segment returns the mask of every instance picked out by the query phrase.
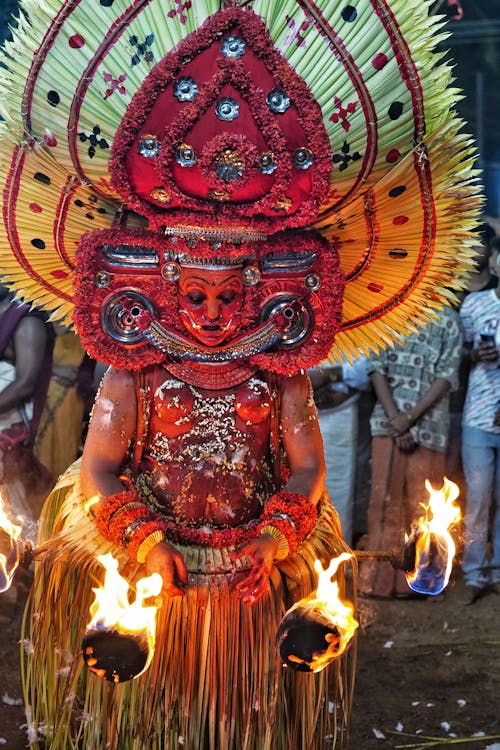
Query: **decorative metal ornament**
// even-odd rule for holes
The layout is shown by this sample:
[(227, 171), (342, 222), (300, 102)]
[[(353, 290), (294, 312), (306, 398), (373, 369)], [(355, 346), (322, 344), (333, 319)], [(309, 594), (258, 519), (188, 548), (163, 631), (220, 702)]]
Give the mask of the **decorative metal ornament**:
[(277, 114), (281, 114), (285, 112), (290, 106), (290, 99), (287, 94), (283, 91), (278, 89), (274, 89), (269, 92), (266, 98), (266, 102), (269, 108), (273, 113)]
[(170, 282), (174, 282), (178, 280), (180, 276), (180, 268), (179, 264), (174, 261), (168, 261), (162, 268), (161, 273), (164, 279)]
[(163, 188), (154, 188), (150, 193), (150, 197), (154, 200), (158, 202), (163, 204), (167, 204), (171, 202), (171, 195)]
[(226, 182), (230, 182), (239, 179), (244, 175), (245, 169), (245, 165), (241, 156), (238, 152), (231, 149), (226, 149), (218, 154), (214, 160), (213, 164), (213, 168), (218, 177)]
[(288, 211), (292, 205), (292, 201), (289, 197), (285, 196), (277, 201), (272, 208), (276, 212)]
[(218, 118), (223, 121), (232, 121), (239, 117), (239, 105), (237, 101), (229, 97), (222, 97), (217, 103), (215, 107), (215, 111)]
[(279, 294), (267, 302), (262, 311), (261, 318), (263, 322), (272, 319), (277, 315), (288, 322), (282, 334), (280, 346), (288, 347), (292, 347), (298, 344), (307, 337), (314, 323), (314, 317), (312, 311), (309, 306), (292, 295), (288, 294)]
[(293, 164), (296, 168), (300, 169), (305, 170), (310, 168), (314, 162), (314, 157), (312, 151), (306, 147), (302, 147), (295, 151), (292, 158)]
[(223, 190), (219, 190), (211, 189), (208, 195), (209, 199), (218, 202), (224, 202), (229, 200), (230, 196), (229, 192)]
[(176, 161), (183, 167), (189, 167), (193, 166), (196, 162), (196, 153), (193, 147), (187, 144), (183, 143), (177, 147), (176, 152)]
[(261, 173), (266, 174), (272, 174), (276, 170), (278, 166), (274, 152), (265, 152), (260, 155), (257, 165)]
[(242, 57), (245, 52), (246, 46), (245, 42), (242, 38), (237, 36), (231, 35), (224, 39), (221, 44), (221, 52), (226, 58), (235, 59)]
[(111, 282), (111, 278), (110, 274), (104, 271), (100, 271), (95, 274), (94, 279), (95, 286), (99, 288), (107, 288)]
[(198, 84), (192, 77), (182, 77), (177, 80), (174, 86), (173, 91), (174, 96), (178, 99), (179, 102), (183, 102), (187, 101), (189, 102), (193, 101), (199, 92)]
[(101, 313), (101, 326), (104, 332), (115, 342), (126, 345), (132, 345), (141, 342), (144, 338), (143, 332), (139, 324), (140, 315), (146, 311), (153, 315), (154, 309), (152, 304), (144, 295), (129, 289), (122, 289), (111, 296), (103, 305)]
[(247, 266), (242, 273), (242, 280), (244, 285), (251, 287), (256, 285), (260, 282), (261, 274), (259, 268), (255, 266)]
[(147, 158), (154, 158), (158, 155), (160, 146), (157, 136), (148, 134), (144, 136), (140, 139), (138, 148), (140, 155), (141, 155)]
[(305, 279), (304, 284), (306, 288), (310, 291), (316, 291), (320, 288), (321, 284), (320, 277), (316, 274), (313, 273), (308, 275)]

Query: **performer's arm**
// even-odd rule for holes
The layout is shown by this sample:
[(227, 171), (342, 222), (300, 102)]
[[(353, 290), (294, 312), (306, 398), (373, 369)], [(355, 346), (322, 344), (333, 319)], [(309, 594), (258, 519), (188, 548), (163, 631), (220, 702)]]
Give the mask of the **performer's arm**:
[(306, 374), (300, 374), (284, 380), (281, 403), (281, 423), (283, 443), (290, 467), (290, 477), (284, 489), (288, 492), (301, 494), (306, 496), (316, 505), (323, 491), (326, 473), (322, 440), (310, 380)]
[[(97, 524), (102, 534), (118, 544), (130, 532), (130, 540), (127, 546), (129, 554), (140, 562), (145, 562), (148, 573), (158, 572), (162, 577), (164, 591), (171, 596), (184, 594), (182, 586), (187, 583), (187, 572), (182, 555), (166, 541), (154, 515), (143, 503), (133, 488), (127, 490), (118, 477), (135, 430), (137, 406), (133, 376), (125, 371), (109, 370), (105, 376), (94, 408), (83, 454), (81, 475), (82, 489), (87, 499), (98, 498), (98, 502), (94, 508), (94, 514), (99, 520)], [(105, 523), (105, 518), (109, 519), (109, 528)], [(140, 551), (147, 549), (143, 556)], [(146, 535), (142, 532), (147, 529)]]
[(316, 505), (324, 489), (325, 469), (322, 441), (310, 381), (306, 374), (301, 374), (285, 380), (281, 396), (281, 425), (284, 447), (289, 460), (290, 476), (282, 492), (276, 493), (269, 501), (264, 510), (260, 526), (260, 535), (240, 547), (234, 555), (238, 557), (246, 555), (255, 560), (252, 570), (236, 587), (243, 602), (249, 605), (255, 604), (268, 590), (268, 583), (274, 560), (284, 558), (295, 549), (302, 540), (303, 535), (309, 533), (316, 521)]
[(133, 376), (128, 371), (109, 369), (105, 375), (95, 403), (83, 453), (81, 473), (82, 490), (87, 499), (97, 498), (101, 500), (115, 493), (123, 491), (124, 487), (118, 477), (133, 435), (136, 423), (136, 400)]

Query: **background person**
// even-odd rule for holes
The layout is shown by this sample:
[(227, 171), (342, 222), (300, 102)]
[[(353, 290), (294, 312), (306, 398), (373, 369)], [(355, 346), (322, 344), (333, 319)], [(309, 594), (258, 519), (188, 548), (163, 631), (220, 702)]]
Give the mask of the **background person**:
[[(360, 357), (351, 364), (346, 361), (340, 366), (323, 368), (319, 367), (310, 371), (324, 448), (326, 471), (326, 485), (329, 497), (340, 517), (344, 539), (352, 546), (355, 511), (355, 502), (356, 472), (358, 452), (358, 402), (362, 391), (368, 388), (370, 382), (366, 372), (365, 358)], [(369, 466), (363, 466), (363, 477), (369, 481)]]
[[(463, 415), (462, 438), (462, 454), (467, 486), (465, 525), (465, 540), (462, 563), (466, 587), (465, 603), (472, 604), (489, 591), (498, 591), (500, 576), (500, 428), (498, 417), (498, 407), (500, 403), (500, 379), (499, 356), (500, 334), (500, 280), (496, 288), (470, 294), (462, 304), (460, 315), (463, 323), (465, 340), (469, 349), (471, 366)], [(493, 258), (494, 270), (498, 273), (500, 269), (500, 253), (496, 251)]]
[[(429, 479), (436, 488), (442, 487), (445, 467), (445, 453), (448, 436), (448, 391), (456, 385), (458, 365), (462, 340), (457, 314), (452, 308), (444, 308), (435, 319), (419, 332), (408, 336), (403, 343), (386, 350), (380, 355), (369, 359), (367, 369), (371, 376), (377, 398), (371, 421), (372, 438), (372, 481), (368, 514), (368, 533), (366, 543), (368, 549), (389, 549), (399, 546), (403, 540), (403, 530), (409, 530), (411, 523), (421, 515), (420, 503), (426, 499), (425, 480)], [(402, 572), (394, 570), (390, 563), (381, 562), (373, 563), (364, 562), (361, 566), (359, 591), (366, 595), (387, 597), (408, 595), (410, 591)]]
[(90, 411), (95, 392), (93, 383), (95, 363), (85, 352), (78, 336), (74, 331), (58, 326), (54, 349), (52, 371), (46, 400), (35, 442), (35, 452), (41, 462), (48, 467), (54, 477), (60, 476), (81, 453), (84, 427)]
[[(458, 376), (458, 387), (450, 393), (450, 431), (446, 456), (446, 476), (463, 488), (465, 483), (461, 451), (462, 441), (462, 424), (463, 412), (471, 363), (470, 358), (470, 346), (465, 346), (462, 352), (460, 360)], [(490, 262), (495, 244), (498, 239), (492, 226), (486, 222), (479, 226), (477, 233), (478, 241), (476, 248), (476, 269), (468, 277), (466, 287), (456, 294), (459, 300), (458, 309), (463, 302), (470, 293), (497, 288), (498, 278), (494, 272)], [(461, 496), (462, 503), (465, 503), (465, 491)]]
[(34, 538), (36, 521), (43, 501), (53, 483), (52, 479), (33, 455), (32, 446), (45, 400), (50, 373), (53, 338), (52, 328), (45, 323), (41, 314), (15, 301), (5, 285), (0, 287), (0, 491), (12, 514), (24, 517), (25, 535)]

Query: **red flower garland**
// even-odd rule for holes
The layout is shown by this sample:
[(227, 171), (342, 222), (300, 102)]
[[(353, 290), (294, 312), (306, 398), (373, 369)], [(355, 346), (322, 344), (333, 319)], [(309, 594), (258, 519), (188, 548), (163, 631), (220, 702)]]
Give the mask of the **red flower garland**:
[[(150, 520), (151, 511), (141, 498), (135, 488), (130, 488), (121, 492), (110, 495), (96, 505), (92, 505), (90, 509), (97, 527), (103, 537), (120, 546), (124, 546), (124, 539), (128, 528), (141, 519)], [(142, 528), (142, 524), (136, 528)]]
[[(306, 496), (281, 490), (269, 499), (260, 518), (239, 526), (216, 529), (209, 531), (183, 525), (168, 519), (152, 509), (141, 497), (135, 488), (111, 495), (97, 505), (91, 506), (91, 510), (96, 526), (103, 537), (121, 547), (125, 547), (131, 559), (135, 562), (137, 558), (137, 552), (143, 541), (155, 531), (163, 531), (167, 541), (184, 545), (194, 545), (216, 547), (234, 547), (259, 536), (260, 530), (267, 525), (271, 525), (278, 529), (287, 539), (290, 553), (295, 552), (299, 545), (314, 528), (317, 521), (317, 509)], [(128, 529), (136, 524), (130, 535), (130, 540), (126, 539)], [(280, 517), (285, 514), (290, 520)]]
[(302, 542), (316, 526), (318, 513), (317, 508), (308, 497), (297, 493), (291, 493), (283, 490), (274, 494), (267, 502), (257, 528), (259, 531), (266, 526), (270, 525), (276, 528), (286, 537), (289, 547), (289, 554), (293, 554)]

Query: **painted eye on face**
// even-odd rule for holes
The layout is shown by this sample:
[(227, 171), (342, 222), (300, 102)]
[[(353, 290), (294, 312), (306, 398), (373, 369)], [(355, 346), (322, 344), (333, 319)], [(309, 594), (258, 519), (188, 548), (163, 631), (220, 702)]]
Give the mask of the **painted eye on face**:
[(190, 302), (194, 305), (198, 306), (202, 304), (206, 301), (206, 296), (203, 294), (199, 292), (192, 292), (188, 294), (188, 298)]
[(229, 291), (219, 295), (218, 298), (222, 303), (223, 304), (227, 305), (232, 303), (235, 297), (235, 292), (233, 291)]

